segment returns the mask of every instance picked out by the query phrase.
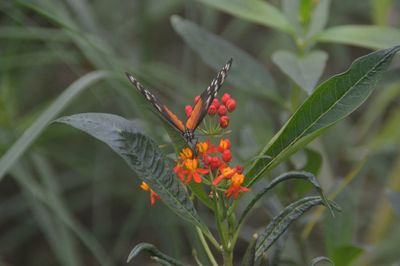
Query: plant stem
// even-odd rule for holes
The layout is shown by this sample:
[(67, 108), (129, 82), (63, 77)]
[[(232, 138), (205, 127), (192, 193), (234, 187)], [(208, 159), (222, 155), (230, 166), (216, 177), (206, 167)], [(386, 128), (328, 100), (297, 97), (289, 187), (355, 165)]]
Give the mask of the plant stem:
[(215, 259), (208, 245), (200, 228), (196, 227), (196, 231), (199, 237), (205, 251), (211, 263), (211, 265), (216, 266), (218, 266), (218, 264)]
[(224, 250), (223, 254), (224, 266), (233, 266), (233, 253), (231, 249), (227, 250)]

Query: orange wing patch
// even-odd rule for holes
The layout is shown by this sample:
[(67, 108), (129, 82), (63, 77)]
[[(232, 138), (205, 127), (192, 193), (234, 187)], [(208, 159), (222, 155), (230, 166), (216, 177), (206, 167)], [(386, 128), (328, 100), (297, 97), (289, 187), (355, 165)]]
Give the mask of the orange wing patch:
[(191, 115), (187, 121), (186, 124), (186, 128), (193, 130), (198, 126), (198, 123), (201, 115), (203, 102), (201, 98), (200, 98), (196, 104), (193, 110)]
[(177, 128), (183, 132), (185, 129), (183, 122), (171, 111), (164, 105), (163, 107), (164, 111), (168, 114), (168, 116), (171, 121)]

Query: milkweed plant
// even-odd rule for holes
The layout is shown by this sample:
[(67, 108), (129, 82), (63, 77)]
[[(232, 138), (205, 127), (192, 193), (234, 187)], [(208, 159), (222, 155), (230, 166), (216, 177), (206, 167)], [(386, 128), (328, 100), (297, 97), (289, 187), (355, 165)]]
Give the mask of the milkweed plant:
[[(167, 156), (157, 143), (144, 133), (135, 122), (113, 114), (97, 113), (83, 113), (59, 118), (57, 121), (80, 129), (110, 146), (130, 167), (142, 181), (140, 187), (149, 193), (151, 205), (163, 203), (184, 220), (191, 224), (198, 235), (198, 239), (210, 261), (200, 261), (194, 251), (194, 262), (198, 265), (236, 265), (240, 262), (244, 265), (255, 265), (266, 258), (271, 247), (288, 229), (293, 222), (315, 205), (325, 205), (333, 216), (340, 208), (336, 203), (326, 197), (315, 174), (303, 171), (288, 171), (271, 179), (271, 171), (281, 164), (288, 161), (291, 155), (303, 148), (312, 140), (359, 107), (368, 97), (376, 86), (377, 82), (388, 67), (393, 57), (399, 51), (400, 45), (392, 48), (373, 52), (356, 60), (346, 72), (329, 78), (318, 86), (304, 101), (275, 135), (266, 143), (260, 143), (261, 150), (247, 162), (241, 165), (234, 163), (235, 145), (230, 136), (229, 121), (235, 119), (235, 112), (240, 112), (240, 100), (229, 94), (229, 86), (222, 86), (220, 93), (222, 97), (214, 94), (205, 99), (206, 90), (202, 95), (195, 97), (193, 105), (187, 105), (184, 110), (188, 119), (203, 112), (203, 116), (198, 121), (194, 145), (189, 145), (182, 132), (171, 127), (167, 114), (173, 120), (180, 121), (166, 106), (159, 106), (159, 114), (168, 109), (168, 113), (160, 116), (175, 149), (173, 157)], [(311, 184), (315, 189), (316, 195), (303, 197), (288, 205), (274, 217), (259, 232), (243, 232), (243, 226), (255, 207), (279, 184), (293, 179), (302, 180)], [(128, 262), (143, 250), (150, 254), (150, 258), (164, 265), (188, 265), (177, 258), (172, 258), (149, 243), (140, 243), (134, 247), (128, 257)], [(245, 254), (235, 254), (235, 247), (239, 238), (244, 233), (251, 240)], [(264, 187), (253, 186), (262, 179), (270, 180)], [(213, 215), (214, 224), (200, 214)], [(153, 95), (142, 91), (146, 99), (151, 102)], [(240, 71), (240, 64), (233, 64), (231, 68)], [(229, 76), (225, 72), (223, 77), (229, 84)]]

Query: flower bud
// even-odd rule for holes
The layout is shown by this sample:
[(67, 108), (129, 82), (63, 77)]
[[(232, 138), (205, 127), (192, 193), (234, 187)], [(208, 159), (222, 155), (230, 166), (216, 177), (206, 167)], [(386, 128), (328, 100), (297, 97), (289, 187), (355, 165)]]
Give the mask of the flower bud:
[(221, 161), (220, 161), (219, 157), (212, 157), (210, 162), (211, 168), (215, 169), (219, 167), (221, 165)]
[(227, 116), (221, 116), (219, 120), (219, 125), (220, 123), (221, 128), (224, 128), (228, 127), (229, 123), (229, 117)]
[(234, 111), (236, 107), (236, 101), (233, 99), (229, 99), (226, 103), (227, 110), (230, 112)]
[(226, 149), (228, 150), (224, 150), (221, 157), (222, 157), (222, 158), (225, 162), (229, 162), (232, 158), (232, 154), (230, 150)]
[(243, 173), (243, 169), (244, 170), (242, 166), (241, 165), (237, 165), (236, 168), (238, 173), (241, 173), (239, 174)]
[(222, 101), (225, 105), (226, 103), (230, 98), (231, 100), (231, 95), (227, 93), (225, 93), (221, 98)]
[(217, 110), (220, 106), (220, 103), (218, 99), (214, 98), (212, 104), (216, 106)]
[(220, 105), (218, 109), (218, 114), (221, 116), (223, 116), (227, 114), (227, 109), (225, 105)]
[(217, 109), (215, 105), (213, 104), (211, 104), (208, 110), (208, 114), (211, 116), (213, 116), (217, 113)]
[(195, 96), (194, 100), (194, 104), (198, 104), (196, 103), (200, 100), (200, 96), (198, 95), (196, 96)]
[(222, 153), (225, 150), (229, 149), (231, 147), (231, 143), (229, 139), (227, 139), (221, 138), (219, 144), (219, 149)]
[(185, 113), (187, 117), (190, 117), (193, 110), (192, 106), (188, 105), (186, 105), (185, 108)]

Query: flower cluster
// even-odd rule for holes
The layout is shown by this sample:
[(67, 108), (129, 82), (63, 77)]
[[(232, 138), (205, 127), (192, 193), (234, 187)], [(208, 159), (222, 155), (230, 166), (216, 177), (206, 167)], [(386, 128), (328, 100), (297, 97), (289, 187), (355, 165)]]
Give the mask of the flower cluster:
[[(208, 111), (208, 115), (213, 116), (217, 115), (218, 113), (219, 119), (219, 124), (221, 128), (225, 128), (228, 127), (230, 120), (228, 114), (228, 112), (233, 112), (236, 108), (236, 101), (232, 98), (230, 94), (226, 93), (221, 97), (221, 100), (216, 99), (218, 98), (213, 99), (213, 101), (209, 107)], [(193, 110), (193, 107), (190, 105), (186, 105), (185, 108), (185, 113), (187, 117), (190, 117)], [(194, 101), (195, 106), (200, 99), (200, 96), (196, 96), (194, 100)]]
[(237, 198), (240, 192), (244, 192), (250, 190), (242, 185), (246, 177), (242, 174), (243, 168), (239, 165), (232, 168), (229, 164), (232, 158), (231, 150), (231, 143), (229, 139), (221, 138), (218, 146), (212, 145), (209, 140), (204, 142), (197, 142), (198, 157), (193, 157), (193, 151), (189, 148), (184, 148), (180, 154), (177, 164), (174, 169), (181, 181), (187, 184), (191, 182), (192, 180), (197, 183), (202, 183), (203, 181), (224, 190), (227, 197), (233, 196)]
[[(202, 183), (213, 186), (216, 189), (224, 191), (226, 197), (232, 197), (237, 198), (240, 193), (250, 190), (242, 185), (245, 179), (243, 173), (243, 169), (240, 165), (231, 168), (230, 164), (232, 159), (231, 146), (231, 141), (227, 138), (221, 137), (216, 145), (213, 145), (210, 140), (199, 142), (196, 145), (197, 155), (189, 148), (184, 148), (180, 153), (174, 171), (182, 182), (188, 184), (192, 181), (196, 183)], [(236, 101), (226, 92), (219, 101), (216, 97), (209, 107), (207, 114), (211, 117), (218, 117), (218, 124), (210, 123), (209, 127), (202, 131), (208, 134), (212, 135), (216, 133), (218, 134), (228, 127), (230, 121), (227, 113), (233, 112), (236, 108)], [(141, 188), (150, 192), (150, 197), (152, 206), (160, 197), (143, 182)], [(187, 117), (190, 117), (194, 109), (190, 104), (185, 107), (185, 113)], [(195, 105), (200, 100), (200, 96), (196, 96), (194, 100)]]

